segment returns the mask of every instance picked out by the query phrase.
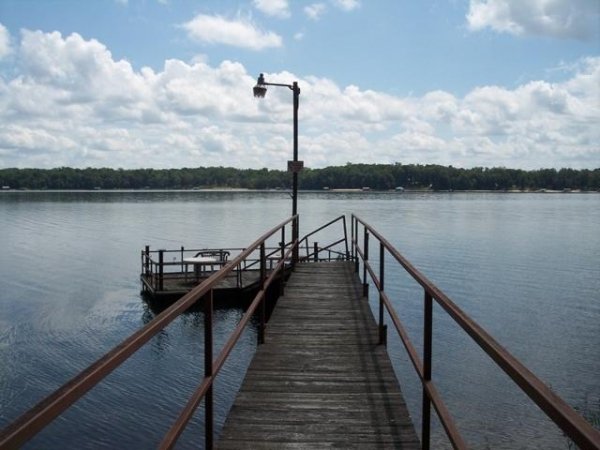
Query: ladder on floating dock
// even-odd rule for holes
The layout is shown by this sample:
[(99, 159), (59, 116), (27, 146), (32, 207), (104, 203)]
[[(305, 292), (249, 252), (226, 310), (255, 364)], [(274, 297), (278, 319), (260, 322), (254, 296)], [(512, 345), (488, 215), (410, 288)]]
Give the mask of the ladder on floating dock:
[(362, 295), (362, 286), (351, 261), (299, 264), (289, 279), (284, 296), (280, 298), (267, 326), (266, 342), (258, 348), (216, 446), (221, 449), (345, 448), (388, 448), (419, 449), (420, 445), (385, 347), (378, 344), (378, 330), (367, 300)]

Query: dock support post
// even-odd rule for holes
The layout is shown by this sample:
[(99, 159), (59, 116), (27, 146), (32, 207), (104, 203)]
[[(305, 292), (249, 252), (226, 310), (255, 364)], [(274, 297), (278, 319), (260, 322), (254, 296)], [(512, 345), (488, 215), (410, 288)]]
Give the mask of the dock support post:
[(285, 250), (286, 246), (285, 241), (285, 226), (281, 228), (281, 239), (280, 243), (281, 257), (282, 261), (285, 257)]
[(358, 253), (356, 247), (358, 243), (358, 222), (356, 218), (352, 216), (352, 226), (353, 224), (352, 233), (352, 246), (353, 256), (355, 268), (355, 273), (359, 274), (359, 266)]
[(279, 295), (282, 296), (284, 295), (285, 273), (285, 250), (286, 246), (285, 241), (285, 226), (281, 228), (281, 240), (280, 244), (281, 256), (281, 260), (284, 261), (281, 271), (280, 277), (279, 290)]
[(313, 255), (314, 262), (318, 262), (318, 254), (319, 252), (318, 247), (318, 243), (316, 242), (314, 242), (314, 257)]
[[(213, 377), (213, 289), (211, 289), (204, 299), (204, 336), (204, 364), (205, 378)], [(213, 449), (214, 420), (213, 407), (213, 385), (212, 382), (206, 392), (205, 401), (205, 449)]]
[(424, 331), (423, 364), (423, 380), (422, 403), (422, 449), (429, 450), (430, 446), (430, 428), (431, 402), (429, 397), (425, 388), (426, 384), (431, 383), (432, 363), (432, 296), (427, 292), (425, 292), (424, 301)]
[[(292, 267), (293, 269), (298, 261), (299, 255), (299, 242), (297, 242), (299, 238), (299, 219), (297, 215), (296, 215), (292, 223), (292, 245), (294, 245), (292, 252)], [(298, 175), (295, 172), (294, 175)]]
[(146, 276), (148, 276), (150, 272), (150, 246), (146, 244), (144, 252), (144, 272)]
[(379, 282), (380, 286), (379, 295), (379, 345), (387, 345), (387, 327), (384, 323), (384, 306), (383, 295), (385, 284), (385, 276), (384, 263), (385, 249), (384, 245), (380, 241), (380, 256), (379, 260), (380, 266), (380, 273)]
[(348, 237), (346, 221), (346, 217), (344, 214), (343, 219), (344, 241), (345, 243), (346, 260), (348, 260), (350, 259), (350, 255), (348, 243)]

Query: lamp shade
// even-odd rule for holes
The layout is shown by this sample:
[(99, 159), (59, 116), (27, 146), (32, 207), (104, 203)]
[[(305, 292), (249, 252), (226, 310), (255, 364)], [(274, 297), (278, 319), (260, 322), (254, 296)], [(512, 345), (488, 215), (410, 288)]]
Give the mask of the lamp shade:
[(258, 85), (257, 85), (253, 87), (254, 97), (258, 97), (261, 98), (265, 97), (267, 89), (266, 87)]

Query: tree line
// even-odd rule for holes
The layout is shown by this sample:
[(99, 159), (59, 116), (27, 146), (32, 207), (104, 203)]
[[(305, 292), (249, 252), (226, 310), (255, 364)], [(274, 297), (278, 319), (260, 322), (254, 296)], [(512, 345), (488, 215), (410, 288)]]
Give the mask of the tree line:
[[(600, 169), (550, 169), (528, 170), (502, 168), (457, 168), (450, 166), (410, 164), (349, 164), (317, 169), (306, 168), (299, 174), (299, 189), (358, 189), (366, 187), (375, 190), (388, 190), (400, 187), (408, 189), (455, 190), (535, 190), (543, 189), (556, 190), (575, 189), (600, 191)], [(26, 169), (12, 168), (0, 169), (0, 185), (5, 189), (113, 189), (183, 189), (206, 188), (287, 189), (291, 187), (291, 174), (283, 170), (256, 169), (239, 169), (228, 167), (207, 167), (172, 169), (134, 169), (88, 168), (82, 169), (61, 167), (50, 169)]]

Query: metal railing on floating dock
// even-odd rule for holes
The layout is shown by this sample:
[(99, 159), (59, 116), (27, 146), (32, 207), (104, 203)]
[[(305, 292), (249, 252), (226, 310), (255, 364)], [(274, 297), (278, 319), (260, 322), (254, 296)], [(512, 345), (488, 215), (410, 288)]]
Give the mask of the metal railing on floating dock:
[[(231, 264), (230, 255), (237, 255), (246, 250), (245, 248), (186, 248), (182, 246), (178, 249), (164, 249), (152, 250), (148, 244), (141, 252), (141, 272), (142, 292), (154, 297), (164, 297), (173, 298), (182, 296), (226, 265)], [(349, 246), (345, 216), (339, 216), (304, 236), (299, 241), (298, 261), (302, 262), (309, 261), (318, 261), (345, 260), (349, 259)], [(235, 297), (242, 290), (257, 290), (260, 280), (260, 265), (261, 257), (259, 249), (255, 249), (249, 256), (236, 264), (231, 272), (215, 288), (216, 292)], [(285, 243), (285, 235), (282, 235), (278, 245), (265, 248), (268, 274), (280, 262), (290, 243)], [(316, 239), (321, 231), (336, 225), (341, 224), (343, 236), (339, 239), (321, 247)], [(210, 255), (215, 257), (196, 261), (198, 255)], [(284, 267), (284, 273), (289, 274), (290, 265), (288, 261)]]
[[(229, 254), (237, 255), (244, 251), (244, 248), (192, 249), (181, 248), (176, 250), (163, 249), (157, 250), (151, 250), (149, 245), (141, 253), (141, 273), (142, 291), (153, 297), (179, 297), (190, 291), (225, 266), (233, 262), (228, 259)], [(260, 257), (259, 250), (255, 250), (250, 256), (234, 266), (228, 276), (222, 279), (216, 289), (233, 291), (234, 296), (236, 291), (256, 288), (260, 280)], [(267, 270), (270, 271), (282, 259), (282, 247), (266, 247)], [(206, 257), (197, 258), (199, 254), (204, 255), (209, 254), (217, 256), (212, 258)]]

